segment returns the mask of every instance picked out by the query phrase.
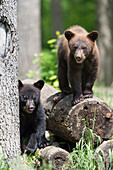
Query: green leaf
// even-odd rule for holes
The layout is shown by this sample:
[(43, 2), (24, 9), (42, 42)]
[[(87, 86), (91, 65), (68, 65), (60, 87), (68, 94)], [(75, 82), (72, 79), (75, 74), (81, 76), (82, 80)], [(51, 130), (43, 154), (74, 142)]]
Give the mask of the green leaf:
[(55, 80), (57, 77), (57, 75), (55, 75), (51, 77), (50, 76), (49, 80)]
[(54, 39), (50, 39), (52, 40), (48, 40), (47, 43), (50, 44), (54, 43), (58, 40)]
[(32, 63), (35, 64), (38, 62), (39, 62), (39, 58), (37, 58), (33, 60)]
[(59, 83), (57, 79), (53, 84), (53, 86), (56, 87), (54, 88), (59, 87)]
[(52, 49), (51, 52), (56, 54), (57, 53), (57, 49)]
[(34, 53), (34, 56), (37, 57), (39, 55), (36, 53)]

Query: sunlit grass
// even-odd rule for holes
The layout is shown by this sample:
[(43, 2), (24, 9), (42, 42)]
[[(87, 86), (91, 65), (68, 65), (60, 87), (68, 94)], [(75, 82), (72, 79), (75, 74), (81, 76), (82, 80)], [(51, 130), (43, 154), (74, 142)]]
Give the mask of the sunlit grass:
[(104, 101), (113, 108), (113, 87), (109, 88), (111, 87), (107, 88), (108, 87), (94, 87), (93, 89), (94, 95)]

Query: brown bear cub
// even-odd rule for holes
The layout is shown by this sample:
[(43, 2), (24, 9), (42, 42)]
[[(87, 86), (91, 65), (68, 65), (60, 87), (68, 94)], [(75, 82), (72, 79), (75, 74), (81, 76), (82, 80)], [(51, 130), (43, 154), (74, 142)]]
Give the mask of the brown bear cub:
[[(61, 94), (60, 92), (54, 99), (55, 102), (57, 102), (63, 97), (68, 94), (73, 93), (73, 98), (72, 105), (74, 105), (78, 103), (85, 98), (88, 98), (93, 97), (93, 93), (92, 88), (96, 79), (98, 71), (99, 59), (99, 55), (98, 48), (96, 44), (96, 40), (98, 36), (98, 32), (97, 31), (93, 31), (89, 33), (83, 28), (79, 26), (73, 26), (64, 32), (64, 34), (60, 40), (58, 48), (58, 74), (59, 86), (61, 90)], [(71, 87), (70, 89), (69, 84), (70, 82)]]
[(46, 146), (51, 145), (51, 142), (46, 139), (45, 137), (46, 123), (45, 112), (40, 100), (40, 91), (44, 85), (44, 81), (42, 80), (40, 80), (33, 84), (23, 84), (19, 79), (19, 95), (20, 113), (20, 131), (21, 149), (22, 153), (24, 152), (23, 143), (23, 137), (29, 138), (28, 139), (28, 143), (26, 148), (27, 152), (27, 153), (32, 152), (32, 153), (36, 151), (37, 147), (40, 148), (42, 148)]

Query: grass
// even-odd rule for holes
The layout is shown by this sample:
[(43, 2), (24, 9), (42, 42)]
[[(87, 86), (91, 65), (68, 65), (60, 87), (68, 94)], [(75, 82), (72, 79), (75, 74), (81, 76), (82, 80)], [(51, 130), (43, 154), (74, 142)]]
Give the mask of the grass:
[(69, 170), (67, 169), (76, 170), (94, 170), (98, 169), (98, 166), (100, 170), (102, 170), (104, 166), (103, 158), (101, 154), (99, 154), (96, 156), (95, 157), (94, 140), (95, 136), (99, 142), (98, 143), (102, 142), (101, 141), (100, 137), (93, 133), (93, 129), (91, 129), (87, 127), (86, 126), (85, 120), (84, 119), (85, 127), (82, 133), (82, 137), (78, 143), (76, 143), (76, 149), (75, 147), (71, 153), (70, 153), (67, 164), (63, 166), (62, 170)]
[(110, 105), (112, 109), (113, 107), (113, 87), (94, 87), (93, 89), (94, 95), (104, 101), (109, 105)]

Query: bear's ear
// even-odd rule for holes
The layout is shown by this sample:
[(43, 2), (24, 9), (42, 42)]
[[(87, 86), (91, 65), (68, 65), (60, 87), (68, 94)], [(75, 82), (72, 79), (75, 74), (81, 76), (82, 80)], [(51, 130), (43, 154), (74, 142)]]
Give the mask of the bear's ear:
[(23, 83), (19, 80), (18, 81), (18, 88), (21, 89), (19, 88), (23, 87)]
[(40, 91), (44, 85), (44, 81), (42, 80), (38, 80), (40, 81), (35, 82), (33, 85), (39, 89)]
[(69, 31), (65, 31), (64, 34), (67, 40), (69, 41), (75, 34), (73, 32)]
[(93, 31), (91, 32), (86, 36), (94, 42), (98, 37), (98, 32), (97, 31)]

